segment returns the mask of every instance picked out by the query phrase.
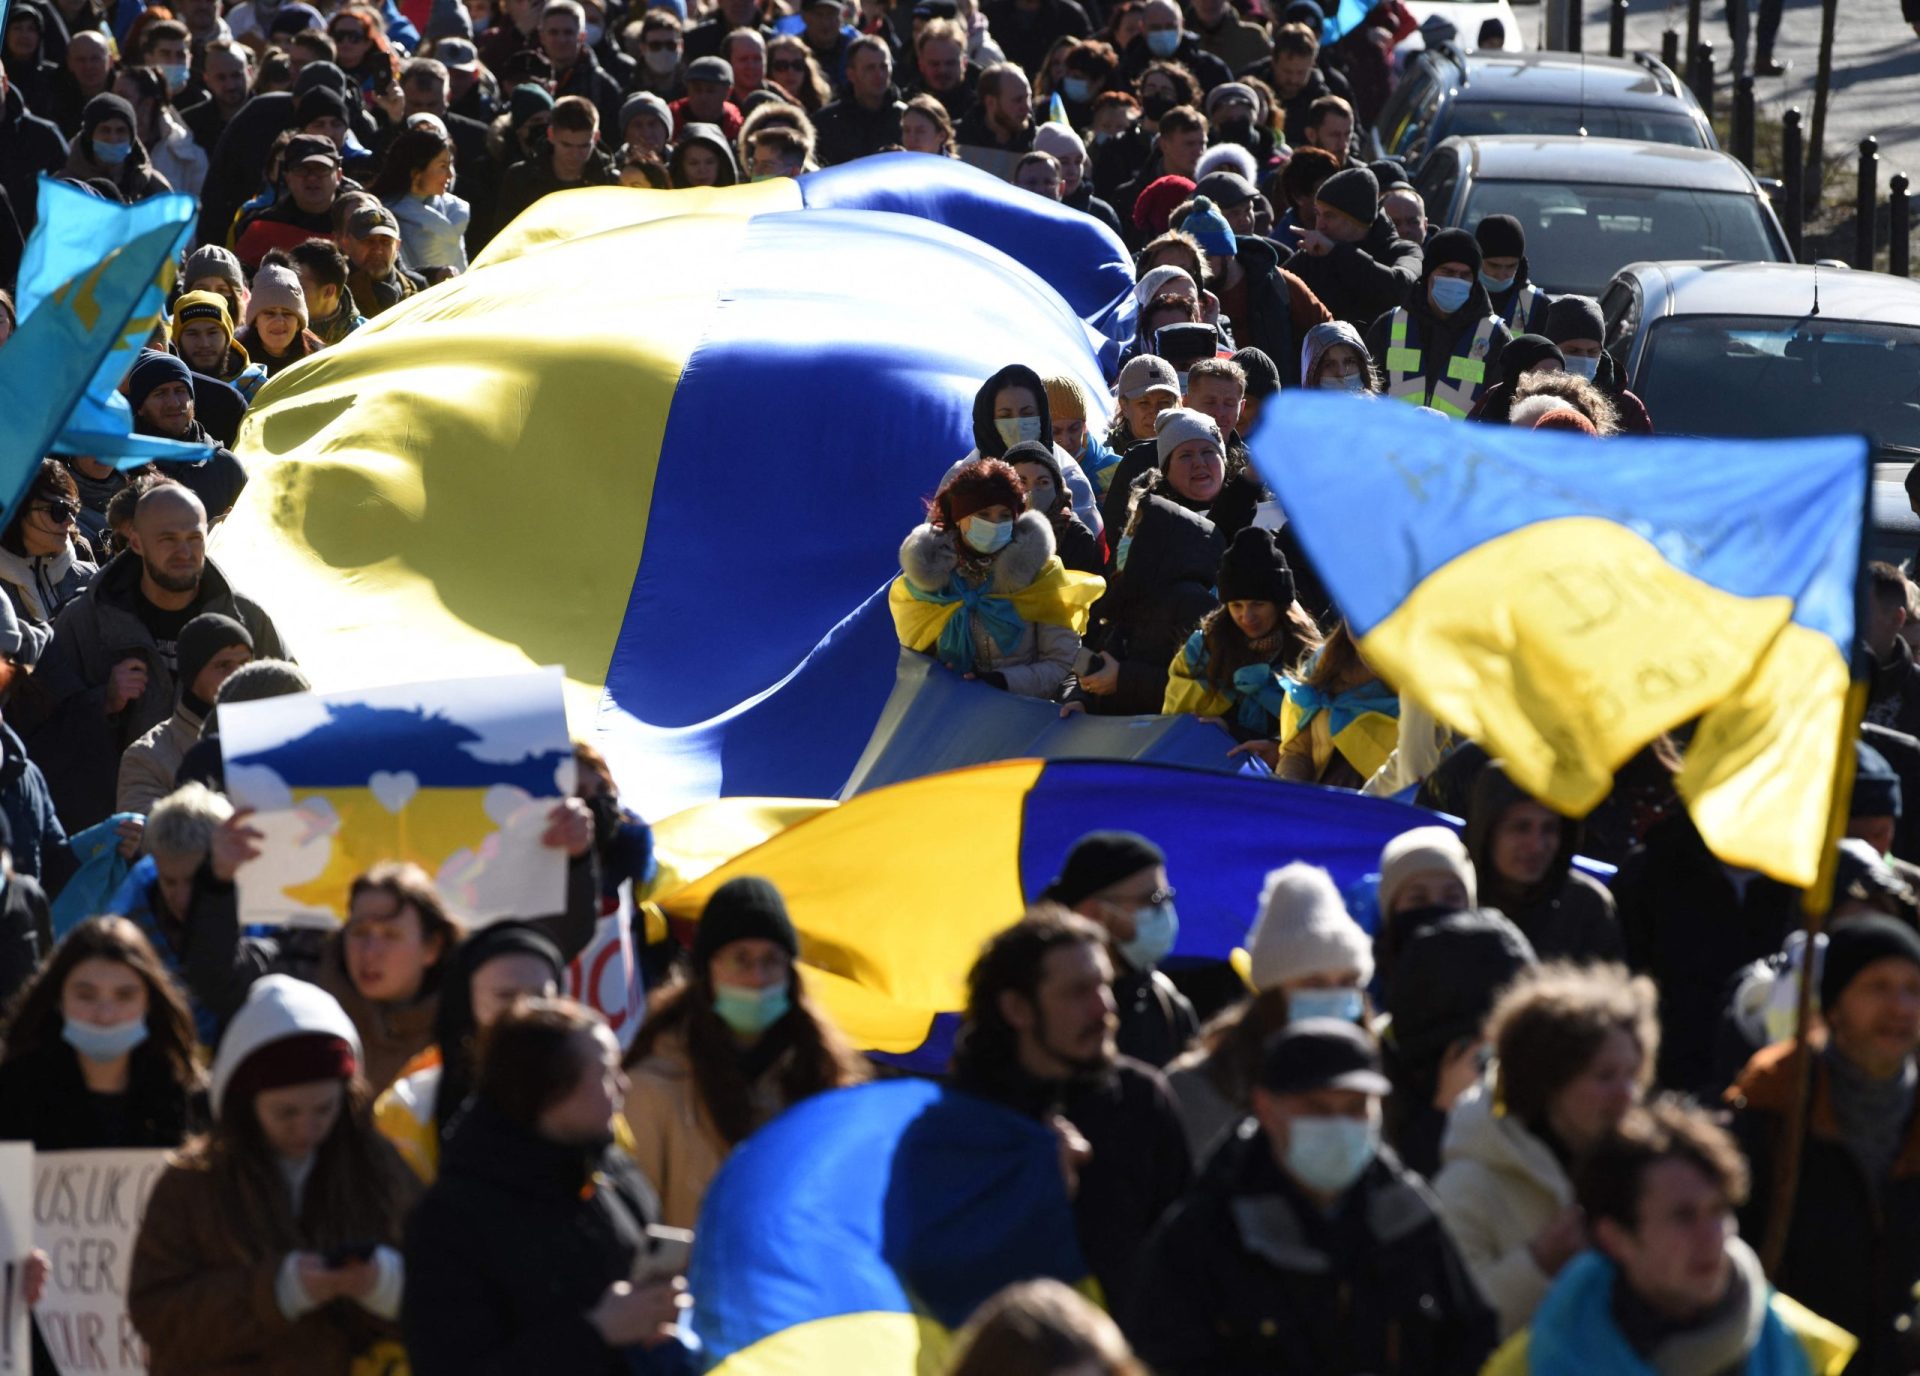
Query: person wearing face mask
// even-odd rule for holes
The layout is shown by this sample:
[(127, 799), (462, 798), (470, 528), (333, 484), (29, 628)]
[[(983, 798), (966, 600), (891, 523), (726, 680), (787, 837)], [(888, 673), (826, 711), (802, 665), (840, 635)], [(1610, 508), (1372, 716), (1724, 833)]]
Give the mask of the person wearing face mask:
[(900, 550), (902, 573), (889, 591), (889, 602), (903, 647), (933, 655), (954, 672), (1024, 697), (1055, 697), (1070, 671), (1087, 623), (1087, 610), (1106, 586), (1099, 578), (1067, 572), (1058, 558), (1050, 522), (1037, 511), (1025, 510), (1026, 492), (1017, 473), (1000, 459), (979, 459), (962, 465), (943, 485), (931, 505), (928, 521), (909, 534)]
[(1008, 449), (1004, 460), (1016, 470), (1026, 488), (1026, 509), (1044, 515), (1052, 527), (1058, 553), (1064, 566), (1072, 571), (1100, 576), (1104, 569), (1105, 559), (1099, 542), (1072, 511), (1067, 490), (1053, 449), (1037, 442), (1023, 442)]
[(1204, 93), (1233, 78), (1233, 72), (1227, 64), (1204, 47), (1200, 35), (1185, 29), (1183, 11), (1173, 0), (1148, 0), (1140, 9), (1142, 29), (1123, 49), (1118, 77), (1130, 85), (1154, 62), (1178, 63), (1191, 73)]
[(1445, 825), (1415, 827), (1392, 838), (1381, 851), (1376, 902), (1379, 918), (1376, 930), (1376, 959), (1383, 971), (1390, 971), (1405, 943), (1421, 925), (1446, 913), (1470, 909), (1476, 905), (1477, 877), (1471, 857), (1459, 835)]
[(1495, 1345), (1495, 1323), (1423, 1185), (1381, 1146), (1381, 1104), (1390, 1089), (1371, 1036), (1349, 1021), (1310, 1019), (1290, 1024), (1269, 1044), (1252, 1097), (1252, 1113), (1212, 1157), (1199, 1181), (1156, 1229), (1146, 1246), (1135, 1303), (1123, 1312), (1123, 1326), (1143, 1359), (1164, 1376), (1249, 1370), (1273, 1376), (1474, 1376)]
[(1618, 373), (1612, 359), (1603, 348), (1605, 333), (1604, 317), (1597, 301), (1589, 297), (1571, 295), (1555, 298), (1548, 310), (1542, 332), (1561, 351), (1567, 371), (1597, 385), (1613, 403), (1618, 414), (1618, 426), (1622, 433), (1648, 435), (1655, 433), (1643, 400), (1620, 384)]
[(176, 78), (185, 83), (185, 63), (173, 70), (150, 66), (125, 67), (115, 78), (114, 88), (136, 111), (138, 141), (148, 150), (153, 169), (167, 180), (172, 189), (198, 198), (208, 169), (208, 152), (201, 147), (172, 104), (178, 92), (173, 83)]
[(693, 1227), (709, 1183), (731, 1151), (771, 1118), (807, 1097), (866, 1079), (866, 1064), (808, 997), (795, 969), (800, 942), (779, 891), (765, 879), (745, 875), (721, 885), (708, 901), (694, 933), (690, 981), (657, 1000), (625, 1059), (634, 1084), (624, 1112), (635, 1142), (634, 1159), (661, 1199), (661, 1221), (669, 1226)]
[(398, 1354), (398, 1317), (405, 1281), (400, 1225), (420, 1192), (411, 1173), (367, 1119), (367, 1090), (359, 1075), (360, 1045), (354, 1026), (331, 995), (298, 979), (273, 975), (257, 983), (223, 1038), (210, 1075), (213, 1130), (171, 1159), (154, 1184), (135, 1244), (127, 1299), (129, 1319), (149, 1348), (153, 1373), (253, 1370), (278, 1376), (346, 1371), (361, 1357), (383, 1362)]
[(1502, 912), (1522, 930), (1543, 960), (1616, 961), (1625, 958), (1613, 895), (1596, 880), (1570, 867), (1580, 845), (1581, 825), (1543, 806), (1519, 788), (1499, 761), (1489, 761), (1474, 782), (1467, 813), (1466, 843), (1478, 878), (1481, 900)]
[(1497, 1309), (1503, 1337), (1525, 1327), (1567, 1263), (1590, 1244), (1572, 1184), (1583, 1162), (1644, 1094), (1651, 1080), (1659, 1033), (1653, 983), (1616, 965), (1549, 965), (1528, 971), (1501, 996), (1487, 1021), (1487, 1039), (1496, 1054), (1489, 1075), (1455, 1101), (1442, 1143), (1442, 1168), (1432, 1182), (1444, 1218), (1481, 1290)]
[(98, 573), (98, 566), (80, 552), (85, 541), (77, 541), (80, 506), (77, 486), (70, 471), (58, 459), (43, 459), (12, 519), (0, 534), (0, 585), (12, 607), (23, 639), (17, 658), (21, 664), (34, 665), (53, 635), (53, 623), (62, 608), (82, 594)]
[(1344, 320), (1318, 325), (1308, 332), (1301, 351), (1302, 386), (1311, 389), (1377, 396), (1382, 390), (1377, 371), (1359, 332)]
[(132, 106), (122, 97), (108, 91), (89, 100), (83, 111), (80, 131), (74, 140), (62, 174), (84, 182), (98, 177), (112, 184), (128, 204), (170, 191), (172, 185), (152, 167), (147, 151), (137, 136), (137, 120)]
[(1544, 327), (1551, 298), (1531, 282), (1526, 256), (1525, 232), (1517, 217), (1498, 213), (1484, 217), (1473, 231), (1483, 255), (1477, 278), (1488, 295), (1492, 313), (1515, 335), (1540, 332)]
[(1112, 989), (1119, 1020), (1114, 1039), (1120, 1054), (1149, 1065), (1161, 1067), (1183, 1051), (1200, 1029), (1192, 1004), (1158, 968), (1174, 949), (1180, 929), (1163, 850), (1144, 837), (1128, 832), (1094, 832), (1080, 838), (1065, 858), (1059, 874), (1041, 895), (1042, 901), (1059, 903), (1100, 926), (1107, 934), (1114, 972)]
[(1536, 372), (1564, 372), (1564, 358), (1557, 346), (1540, 334), (1520, 334), (1513, 337), (1501, 351), (1499, 362), (1502, 381), (1486, 390), (1470, 413), (1468, 419), (1497, 424), (1509, 424), (1516, 390), (1527, 376)]
[(1318, 867), (1296, 862), (1267, 874), (1260, 898), (1260, 910), (1244, 949), (1235, 949), (1230, 959), (1244, 995), (1204, 1027), (1191, 1049), (1168, 1067), (1167, 1075), (1195, 1161), (1204, 1162), (1249, 1111), (1266, 1044), (1282, 1027), (1310, 1018), (1334, 1018), (1365, 1027), (1370, 1013), (1364, 989), (1374, 970), (1370, 939), (1349, 914), (1329, 874)]
[(1388, 396), (1459, 419), (1468, 416), (1489, 387), (1501, 381), (1498, 360), (1512, 335), (1493, 313), (1485, 287), (1477, 280), (1483, 260), (1480, 245), (1466, 230), (1450, 229), (1434, 235), (1425, 248), (1423, 273), (1406, 303), (1380, 314), (1367, 331), (1366, 340), (1371, 356), (1382, 360)]
[(946, 476), (950, 480), (963, 465), (979, 458), (1003, 458), (1008, 448), (1017, 443), (1034, 441), (1051, 446), (1075, 514), (1097, 539), (1106, 533), (1095, 491), (1077, 459), (1060, 446), (1046, 388), (1036, 371), (1021, 364), (1010, 364), (987, 379), (976, 394), (973, 409), (974, 450), (950, 468)]
[(1036, 76), (1051, 47), (1062, 37), (1087, 38), (1093, 31), (1086, 9), (1076, 0), (990, 0), (980, 7), (991, 33), (1009, 61), (1017, 64), (1031, 77)]

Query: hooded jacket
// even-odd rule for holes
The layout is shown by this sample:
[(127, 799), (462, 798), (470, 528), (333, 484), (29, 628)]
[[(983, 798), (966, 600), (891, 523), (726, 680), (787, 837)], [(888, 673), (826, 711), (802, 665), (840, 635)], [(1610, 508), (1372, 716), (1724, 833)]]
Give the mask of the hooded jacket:
[(1046, 446), (1046, 456), (1026, 459), (1050, 470), (1056, 496), (1050, 508), (1042, 512), (1052, 527), (1059, 555), (1066, 569), (1098, 575), (1104, 573), (1105, 563), (1100, 543), (1073, 510), (1070, 491), (1059, 460), (1057, 447)]
[(1027, 388), (1038, 400), (1041, 426), (1037, 441), (1050, 447), (1060, 469), (1076, 515), (1096, 539), (1104, 534), (1105, 525), (1094, 489), (1078, 462), (1057, 444), (1045, 387), (1034, 369), (1016, 363), (998, 370), (976, 391), (971, 418), (976, 449), (949, 469), (947, 478), (975, 457), (1003, 458), (1010, 445), (999, 433), (993, 413), (996, 393), (1009, 386)]
[(207, 174), (209, 154), (199, 144), (194, 135), (170, 105), (160, 109), (161, 135), (149, 151), (153, 170), (166, 179), (171, 189), (198, 198)]
[(4, 188), (23, 237), (30, 234), (37, 219), (37, 178), (41, 173), (54, 174), (62, 169), (69, 155), (67, 140), (53, 123), (29, 111), (20, 91), (9, 83), (0, 106), (0, 186)]
[(116, 787), (116, 811), (147, 814), (157, 802), (174, 791), (177, 772), (188, 750), (200, 739), (204, 720), (183, 701), (174, 713), (140, 738), (122, 755)]
[(1227, 544), (1212, 520), (1162, 495), (1155, 474), (1136, 502), (1137, 515), (1115, 549), (1115, 575), (1108, 593), (1093, 610), (1100, 651), (1119, 663), (1119, 684), (1114, 694), (1075, 696), (1100, 715), (1157, 714), (1164, 703), (1170, 662), (1205, 615), (1217, 605), (1212, 586)]
[[(1281, 371), (1282, 386), (1294, 387), (1300, 384), (1298, 369), (1299, 348), (1295, 326), (1296, 304), (1295, 294), (1290, 283), (1293, 272), (1280, 271), (1281, 257), (1270, 241), (1251, 235), (1239, 236), (1235, 256), (1245, 272), (1246, 319), (1232, 321), (1236, 340), (1243, 346), (1258, 347), (1272, 358)], [(1331, 318), (1330, 312), (1309, 290), (1305, 293), (1314, 309), (1307, 313), (1317, 322)], [(1288, 262), (1296, 268), (1301, 259), (1297, 256)]]
[(1525, 934), (1541, 961), (1570, 960), (1583, 963), (1622, 960), (1624, 953), (1613, 897), (1601, 884), (1571, 867), (1583, 833), (1578, 820), (1563, 819), (1558, 851), (1541, 881), (1524, 889), (1505, 880), (1494, 866), (1494, 834), (1501, 817), (1516, 804), (1532, 801), (1497, 762), (1490, 762), (1477, 775), (1471, 794), (1464, 837), (1478, 877), (1480, 902), (1500, 910)]
[(14, 608), (23, 643), (14, 658), (21, 665), (34, 666), (53, 636), (53, 622), (63, 608), (82, 594), (100, 571), (97, 566), (78, 557), (71, 542), (52, 555), (22, 556), (0, 546), (0, 583)]
[(671, 154), (668, 166), (671, 179), (676, 187), (685, 185), (685, 151), (692, 146), (705, 147), (716, 154), (719, 160), (718, 176), (715, 185), (721, 187), (732, 187), (740, 182), (739, 168), (732, 148), (720, 130), (711, 124), (695, 123), (688, 125)]
[(129, 204), (173, 190), (165, 177), (155, 170), (145, 150), (136, 138), (130, 155), (117, 166), (105, 164), (94, 157), (85, 129), (73, 140), (65, 166), (61, 169), (64, 174), (82, 180), (103, 179), (112, 183)]
[(1289, 270), (1312, 290), (1333, 317), (1363, 327), (1403, 302), (1423, 271), (1422, 247), (1398, 238), (1385, 214), (1379, 214), (1358, 242), (1337, 244), (1327, 255), (1316, 257), (1300, 252), (1287, 261)]
[(13, 872), (45, 881), (45, 887), (57, 894), (74, 865), (67, 847), (67, 834), (58, 817), (46, 778), (12, 727), (0, 722), (0, 812), (4, 812), (11, 831), (10, 853)]

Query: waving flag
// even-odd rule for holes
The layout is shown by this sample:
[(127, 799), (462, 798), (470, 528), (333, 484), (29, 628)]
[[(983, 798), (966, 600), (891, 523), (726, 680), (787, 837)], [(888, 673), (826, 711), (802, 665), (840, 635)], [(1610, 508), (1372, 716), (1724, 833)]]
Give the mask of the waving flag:
[(1146, 835), (1164, 849), (1182, 920), (1172, 962), (1224, 961), (1247, 936), (1266, 872), (1297, 859), (1326, 867), (1344, 891), (1374, 871), (1386, 840), (1435, 816), (1406, 804), (1310, 785), (1150, 764), (1085, 760), (1023, 760), (954, 771), (867, 792), (791, 826), (655, 901), (673, 923), (696, 923), (711, 892), (736, 875), (761, 875), (780, 887), (800, 937), (802, 975), (809, 991), (859, 1047), (900, 1056), (913, 1069), (939, 1070), (964, 1001), (964, 976), (987, 938), (1012, 923), (1052, 880), (1073, 843), (1090, 830), (1125, 829)]
[[(972, 397), (982, 380), (1010, 361), (1077, 378), (1096, 396), (1103, 376), (1089, 325), (1036, 270), (984, 241), (927, 218), (877, 210), (770, 209), (779, 197), (759, 184), (724, 193), (563, 192), (529, 214), (580, 215), (573, 237), (491, 249), (474, 270), (417, 296), (267, 384), (246, 421), (237, 449), (253, 478), (213, 549), (237, 585), (262, 598), (302, 647), (302, 662), (322, 690), (564, 666), (572, 728), (604, 749), (635, 805), (653, 817), (720, 795), (832, 797), (850, 774), (890, 692), (898, 644), (884, 600), (900, 546), (949, 466), (972, 448)], [(1009, 240), (1032, 228), (1030, 255), (1092, 241), (1059, 239), (1058, 206), (1027, 194), (1014, 204), (995, 193), (973, 209)], [(976, 186), (967, 170), (927, 157), (902, 165), (953, 218)], [(636, 221), (603, 228), (608, 203)]]
[(1614, 770), (1661, 733), (1698, 719), (1677, 784), (1704, 839), (1720, 859), (1805, 887), (1817, 876), (1841, 771), (1852, 767), (1845, 736), (1869, 471), (1866, 441), (1849, 436), (1772, 442), (1650, 439), (1607, 442), (1440, 421), (1406, 408), (1315, 396), (1288, 396), (1264, 414), (1250, 449), (1381, 676), (1502, 758), (1519, 786), (1568, 815), (1583, 816), (1610, 792)]
[(986, 1298), (1015, 1281), (1049, 1277), (1073, 1284), (1087, 1277), (1061, 1171), (1058, 1141), (1046, 1127), (1003, 1107), (923, 1081), (898, 1080), (825, 1093), (804, 1101), (742, 1143), (714, 1178), (698, 1222), (690, 1282), (695, 1330), (715, 1376), (784, 1376), (832, 1372), (903, 1376), (938, 1370), (950, 1336)]

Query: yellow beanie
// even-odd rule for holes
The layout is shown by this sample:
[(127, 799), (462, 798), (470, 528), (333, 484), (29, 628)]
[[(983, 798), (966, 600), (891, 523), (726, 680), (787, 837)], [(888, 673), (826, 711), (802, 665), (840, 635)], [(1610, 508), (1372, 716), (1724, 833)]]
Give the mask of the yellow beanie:
[(1063, 421), (1084, 421), (1087, 415), (1085, 396), (1080, 386), (1072, 377), (1056, 376), (1043, 379), (1048, 399), (1051, 419), (1056, 426)]
[(219, 294), (209, 291), (193, 291), (181, 295), (176, 301), (170, 329), (170, 338), (176, 345), (186, 324), (195, 320), (208, 319), (218, 320), (227, 336), (229, 344), (233, 342), (234, 329), (226, 299)]

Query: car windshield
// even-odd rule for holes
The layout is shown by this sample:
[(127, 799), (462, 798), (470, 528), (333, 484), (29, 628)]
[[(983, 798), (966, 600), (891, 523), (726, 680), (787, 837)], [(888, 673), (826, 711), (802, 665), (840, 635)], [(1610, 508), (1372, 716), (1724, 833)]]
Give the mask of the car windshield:
[(1653, 327), (1633, 385), (1663, 433), (1737, 437), (1776, 437), (1865, 432), (1880, 443), (1920, 448), (1920, 326), (1870, 324), (1808, 316), (1797, 320), (1758, 317), (1680, 316), (1659, 321)]
[(1621, 186), (1555, 182), (1481, 180), (1474, 183), (1460, 222), (1470, 227), (1489, 214), (1513, 214), (1525, 229), (1531, 280), (1548, 292), (1597, 296), (1617, 271), (1631, 261), (1663, 259), (1741, 261), (1777, 261), (1781, 258), (1756, 197), (1746, 194), (1645, 186)]
[(1462, 102), (1457, 103), (1446, 131), (1448, 136), (1509, 135), (1575, 135), (1583, 131), (1590, 136), (1653, 142), (1690, 147), (1708, 147), (1697, 122), (1683, 114), (1647, 108), (1612, 108), (1595, 105), (1584, 108), (1575, 105)]

